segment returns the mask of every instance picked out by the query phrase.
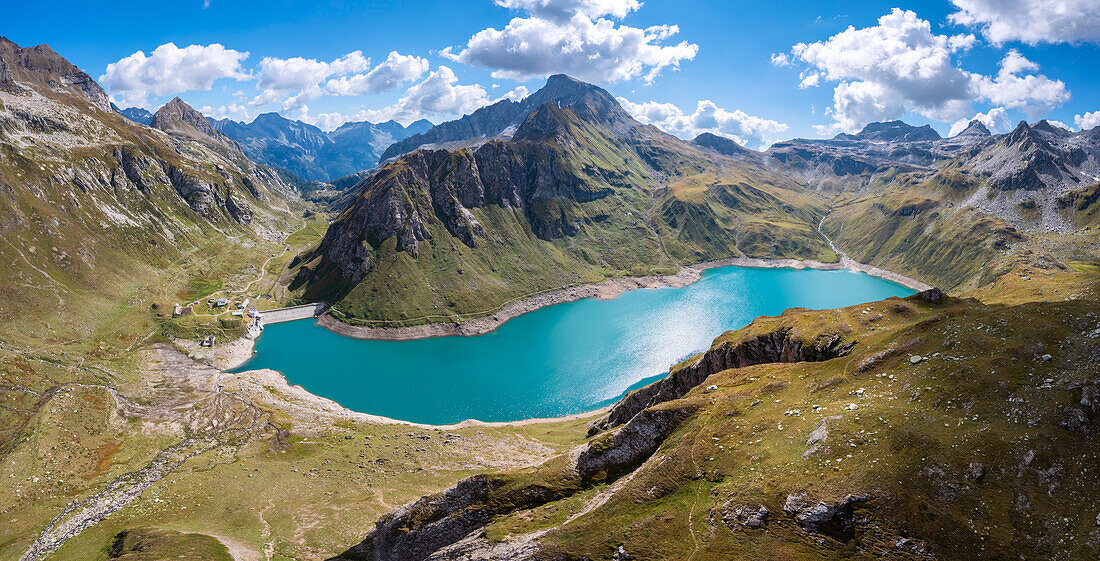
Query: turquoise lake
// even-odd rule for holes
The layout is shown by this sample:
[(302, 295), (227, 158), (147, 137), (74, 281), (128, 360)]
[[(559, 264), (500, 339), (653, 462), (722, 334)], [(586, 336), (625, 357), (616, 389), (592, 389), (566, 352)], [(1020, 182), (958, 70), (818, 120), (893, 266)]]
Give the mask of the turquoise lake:
[(727, 267), (705, 271), (698, 282), (682, 288), (638, 289), (609, 300), (587, 299), (543, 308), (513, 319), (489, 334), (473, 337), (442, 337), (409, 341), (370, 341), (339, 336), (306, 319), (267, 326), (257, 342), (255, 356), (236, 371), (266, 368), (281, 371), (289, 381), (352, 410), (420, 423), (447, 424), (469, 419), (504, 421), (567, 415), (595, 409), (617, 400), (624, 392), (664, 377), (669, 367), (693, 353), (707, 349), (717, 334), (746, 325), (759, 315), (774, 316), (793, 306), (818, 309), (835, 308), (914, 293), (906, 287), (859, 272)]

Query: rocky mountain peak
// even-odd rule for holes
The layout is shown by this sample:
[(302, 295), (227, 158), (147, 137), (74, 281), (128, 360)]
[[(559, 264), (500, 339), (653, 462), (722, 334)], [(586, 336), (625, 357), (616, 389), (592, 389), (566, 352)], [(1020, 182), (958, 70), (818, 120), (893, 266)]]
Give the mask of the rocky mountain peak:
[(542, 88), (520, 101), (503, 100), (475, 111), (457, 120), (442, 123), (421, 134), (413, 135), (389, 147), (382, 156), (382, 162), (429, 144), (441, 144), (496, 137), (511, 127), (519, 127), (530, 113), (550, 102), (560, 107), (569, 107), (580, 119), (607, 127), (615, 134), (622, 135), (638, 125), (611, 94), (602, 88), (562, 74), (557, 74), (549, 77)]
[(529, 113), (545, 103), (555, 103), (560, 107), (570, 107), (578, 117), (584, 120), (608, 126), (615, 132), (620, 134), (624, 133), (636, 123), (611, 94), (602, 88), (576, 79), (564, 74), (557, 74), (549, 77), (545, 85), (529, 97), (521, 102)]
[(692, 142), (697, 145), (702, 147), (711, 149), (721, 154), (729, 156), (744, 156), (754, 154), (754, 152), (740, 145), (731, 139), (710, 133), (702, 133), (695, 138)]
[(1072, 134), (1071, 132), (1061, 127), (1052, 124), (1048, 120), (1044, 119), (1032, 125), (1032, 129), (1060, 136), (1064, 136)]
[(24, 48), (4, 37), (0, 36), (0, 88), (18, 88), (17, 81), (33, 87), (45, 87), (53, 91), (70, 93), (84, 99), (102, 110), (110, 111), (110, 100), (104, 90), (87, 74), (63, 58), (47, 45)]
[(1035, 127), (1031, 126), (1025, 121), (1020, 121), (1017, 127), (1012, 131), (1003, 139), (1002, 144), (1007, 147), (1017, 148), (1023, 152), (1037, 145), (1042, 148), (1051, 149), (1050, 145), (1037, 133)]
[(932, 141), (941, 139), (940, 135), (929, 125), (916, 127), (899, 120), (870, 123), (854, 136), (859, 139), (881, 141)]
[(987, 137), (991, 136), (991, 132), (983, 123), (978, 120), (972, 120), (965, 129), (956, 136), (964, 136)]
[(205, 117), (177, 96), (156, 111), (153, 116), (149, 126), (171, 133), (180, 134), (194, 138), (200, 139), (204, 136), (214, 138), (223, 137)]

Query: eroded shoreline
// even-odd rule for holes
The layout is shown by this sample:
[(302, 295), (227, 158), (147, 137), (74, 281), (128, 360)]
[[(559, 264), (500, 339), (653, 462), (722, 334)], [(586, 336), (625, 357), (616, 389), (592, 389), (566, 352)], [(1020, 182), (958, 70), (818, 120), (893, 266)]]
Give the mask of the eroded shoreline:
[(638, 277), (619, 277), (592, 284), (579, 285), (532, 296), (506, 305), (493, 314), (460, 322), (433, 323), (404, 327), (385, 327), (355, 326), (341, 322), (327, 313), (317, 317), (317, 324), (339, 335), (360, 339), (398, 341), (447, 336), (476, 336), (491, 332), (510, 320), (545, 307), (590, 298), (611, 299), (627, 291), (642, 288), (683, 287), (698, 281), (704, 271), (727, 266), (830, 270), (852, 270), (887, 280), (917, 291), (931, 289), (930, 285), (909, 277), (844, 257), (839, 263), (825, 263), (813, 260), (780, 259), (730, 258), (686, 266), (675, 274)]
[[(852, 270), (887, 280), (917, 291), (927, 290), (932, 287), (915, 279), (876, 267), (860, 263), (844, 257), (840, 263), (825, 263), (813, 260), (732, 258), (708, 262), (684, 267), (674, 275), (614, 278), (598, 283), (577, 286), (538, 295), (509, 304), (495, 314), (459, 323), (436, 323), (410, 327), (388, 328), (353, 326), (340, 322), (326, 313), (316, 319), (318, 324), (340, 335), (363, 339), (400, 341), (440, 336), (473, 336), (491, 332), (509, 320), (544, 307), (589, 298), (610, 299), (627, 291), (642, 288), (682, 287), (698, 281), (705, 270), (729, 266), (829, 270)], [(272, 387), (293, 398), (297, 406), (325, 412), (338, 418), (362, 422), (403, 425), (444, 430), (476, 426), (492, 427), (525, 425), (566, 421), (599, 416), (607, 412), (611, 406), (559, 417), (523, 419), (512, 421), (489, 422), (471, 419), (456, 423), (440, 425), (425, 424), (354, 411), (330, 399), (313, 394), (300, 385), (289, 384), (283, 373), (268, 368), (238, 373), (259, 387)], [(217, 352), (210, 351), (208, 357), (189, 352), (190, 358), (208, 363), (224, 372), (241, 366), (253, 355), (255, 341), (246, 337), (233, 342)]]

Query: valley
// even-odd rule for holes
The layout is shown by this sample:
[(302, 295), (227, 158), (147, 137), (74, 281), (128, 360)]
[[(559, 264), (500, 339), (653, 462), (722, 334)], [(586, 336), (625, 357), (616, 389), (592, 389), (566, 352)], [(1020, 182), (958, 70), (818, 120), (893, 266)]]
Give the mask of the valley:
[[(1022, 550), (1050, 559), (1088, 559), (1100, 552), (1096, 489), (1100, 345), (1100, 232), (1096, 177), (1100, 172), (1100, 129), (1068, 132), (1041, 121), (995, 136), (977, 122), (952, 138), (898, 121), (870, 124), (857, 134), (779, 142), (761, 153), (709, 133), (687, 141), (637, 121), (604, 89), (561, 74), (521, 101), (499, 100), (456, 121), (405, 127), (355, 154), (330, 167), (305, 165), (334, 142), (275, 114), (250, 124), (209, 120), (178, 97), (148, 115), (116, 109), (95, 81), (45, 45), (26, 48), (0, 40), (0, 317), (0, 559), (370, 559), (1015, 559)], [(597, 401), (499, 416), (500, 423), (461, 422), (466, 409), (423, 420), (346, 402), (341, 392), (386, 392), (385, 386), (312, 392), (289, 370), (232, 368), (253, 354), (246, 311), (325, 301), (320, 326), (370, 339), (419, 339), (447, 334), (508, 338), (508, 328), (573, 310), (598, 307), (563, 339), (546, 338), (544, 352), (595, 344), (604, 310), (645, 298), (707, 288), (706, 279), (732, 273), (715, 265), (746, 265), (755, 287), (735, 306), (714, 297), (679, 315), (681, 332), (665, 317), (626, 321), (622, 336), (651, 347), (689, 331), (692, 339), (653, 357), (620, 344), (578, 358), (567, 374), (622, 381)], [(345, 341), (394, 346), (382, 376), (412, 404), (447, 364), (447, 353), (401, 357), (416, 341)], [(523, 375), (537, 345), (483, 351)], [(277, 142), (255, 123), (300, 132), (297, 144)], [(300, 368), (337, 371), (334, 357), (321, 353)], [(867, 270), (913, 287), (902, 288), (841, 269)], [(777, 280), (796, 274), (819, 280), (792, 288)], [(523, 391), (493, 387), (502, 401)], [(591, 364), (616, 352), (625, 360)]]

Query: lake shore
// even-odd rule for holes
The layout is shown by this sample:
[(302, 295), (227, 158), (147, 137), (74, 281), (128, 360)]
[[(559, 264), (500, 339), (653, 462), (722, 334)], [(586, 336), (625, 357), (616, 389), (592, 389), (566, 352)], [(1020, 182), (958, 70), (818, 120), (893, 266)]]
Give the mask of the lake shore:
[(476, 336), (491, 332), (510, 320), (544, 307), (588, 298), (611, 299), (627, 291), (642, 288), (683, 287), (698, 281), (704, 271), (726, 266), (830, 270), (852, 270), (887, 280), (917, 291), (928, 290), (931, 286), (912, 278), (874, 266), (863, 264), (845, 257), (839, 263), (825, 263), (813, 260), (744, 258), (738, 257), (701, 263), (683, 267), (677, 274), (613, 278), (597, 283), (569, 287), (528, 297), (506, 305), (494, 313), (481, 317), (459, 322), (433, 323), (403, 327), (354, 326), (340, 321), (327, 313), (318, 317), (317, 324), (339, 335), (360, 339), (398, 341), (448, 336)]
[[(313, 394), (301, 386), (290, 384), (281, 372), (269, 369), (257, 369), (234, 374), (236, 378), (236, 388), (247, 388), (251, 394), (264, 397), (264, 399), (280, 401), (280, 407), (291, 407), (299, 409), (302, 414), (321, 412), (336, 420), (408, 426), (426, 429), (441, 430), (450, 430), (474, 427), (496, 427), (521, 426), (560, 422), (597, 417), (608, 412), (612, 406), (610, 405), (597, 409), (558, 417), (525, 419), (513, 421), (484, 421), (469, 419), (456, 423), (438, 425), (408, 421), (372, 414), (353, 411), (330, 399)], [(267, 389), (275, 389), (273, 393)]]

